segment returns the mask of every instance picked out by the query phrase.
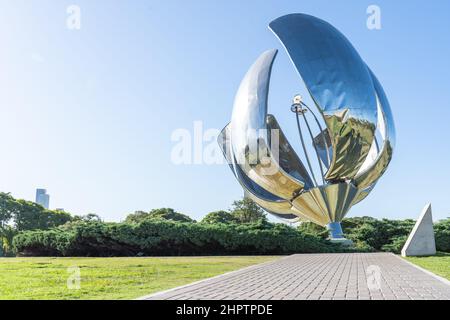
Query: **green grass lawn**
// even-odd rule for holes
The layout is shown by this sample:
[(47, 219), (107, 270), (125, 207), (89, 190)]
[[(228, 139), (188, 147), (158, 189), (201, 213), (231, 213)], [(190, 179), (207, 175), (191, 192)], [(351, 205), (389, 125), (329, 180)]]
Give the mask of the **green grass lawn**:
[[(155, 292), (175, 287), (252, 265), (276, 259), (278, 257), (263, 257), (245, 256), (243, 257), (170, 257), (158, 258), (154, 257), (144, 258), (24, 258), (0, 258), (0, 299), (132, 299)], [(75, 273), (69, 267), (80, 267), (80, 289), (68, 289), (68, 278)], [(69, 284), (77, 283), (69, 280)]]
[(405, 258), (409, 261), (440, 276), (450, 280), (450, 253), (439, 253), (435, 256), (425, 257), (411, 257)]

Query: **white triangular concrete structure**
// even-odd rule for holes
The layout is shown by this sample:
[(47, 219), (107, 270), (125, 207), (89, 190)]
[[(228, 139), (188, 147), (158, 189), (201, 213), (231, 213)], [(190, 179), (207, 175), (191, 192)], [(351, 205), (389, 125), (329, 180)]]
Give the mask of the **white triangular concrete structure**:
[(409, 236), (405, 245), (403, 248), (401, 253), (403, 257), (412, 256), (428, 256), (436, 254), (435, 235), (434, 234), (431, 204), (427, 204), (424, 208), (411, 233)]

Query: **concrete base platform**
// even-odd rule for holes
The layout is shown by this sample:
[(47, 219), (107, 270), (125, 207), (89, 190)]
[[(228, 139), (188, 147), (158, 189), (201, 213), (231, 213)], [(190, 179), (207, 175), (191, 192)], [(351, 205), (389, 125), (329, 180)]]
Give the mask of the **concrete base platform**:
[(224, 300), (240, 299), (255, 300), (307, 300), (419, 300), (450, 300), (450, 282), (434, 275), (417, 267), (397, 256), (387, 253), (351, 253), (349, 254), (300, 254), (282, 258), (275, 261), (250, 267), (174, 289), (140, 298), (146, 300), (186, 300), (190, 299), (199, 300), (203, 299)]

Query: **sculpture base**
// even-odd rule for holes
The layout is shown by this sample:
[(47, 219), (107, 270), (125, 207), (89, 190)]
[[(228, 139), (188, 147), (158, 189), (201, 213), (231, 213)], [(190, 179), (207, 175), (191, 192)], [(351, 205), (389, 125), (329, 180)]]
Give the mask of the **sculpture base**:
[(329, 224), (328, 223), (327, 227), (330, 236), (328, 239), (330, 242), (344, 246), (353, 246), (353, 242), (350, 240), (345, 238), (342, 230), (340, 222), (333, 222)]
[(330, 222), (326, 227), (329, 233), (329, 238), (332, 239), (345, 239), (343, 233), (340, 222)]

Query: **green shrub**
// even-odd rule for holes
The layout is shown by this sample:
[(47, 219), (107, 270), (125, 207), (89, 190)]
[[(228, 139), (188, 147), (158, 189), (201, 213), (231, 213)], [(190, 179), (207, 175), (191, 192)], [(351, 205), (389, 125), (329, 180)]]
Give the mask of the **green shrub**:
[[(353, 240), (356, 250), (367, 251), (383, 251), (396, 253), (400, 253), (405, 243), (407, 238), (414, 227), (415, 221), (410, 219), (404, 220), (392, 220), (384, 219), (380, 220), (370, 217), (356, 217), (344, 219), (342, 223), (343, 230), (346, 237)], [(450, 219), (445, 219), (435, 224), (434, 226), (437, 250), (443, 252), (450, 252)], [(325, 228), (312, 223), (302, 223), (298, 228), (301, 232), (314, 235), (325, 239), (329, 235)]]
[(438, 251), (445, 252), (450, 252), (450, 218), (448, 218), (440, 221), (434, 225), (435, 234), (436, 242), (436, 247)]
[(224, 223), (236, 223), (237, 221), (233, 215), (233, 214), (227, 211), (221, 210), (220, 211), (216, 211), (208, 213), (201, 221), (201, 223), (211, 224)]
[(382, 247), (382, 251), (395, 253), (396, 254), (400, 254), (402, 249), (404, 246), (406, 242), (408, 237), (406, 236), (399, 236), (395, 238), (393, 238), (391, 243), (383, 245)]
[(302, 222), (297, 228), (300, 232), (317, 236), (321, 238), (325, 239), (327, 238), (329, 234), (327, 229), (321, 226), (311, 222)]
[(413, 220), (392, 220), (384, 219), (380, 220), (369, 217), (359, 217), (357, 218), (352, 218), (344, 219), (343, 224), (342, 222), (344, 232), (348, 238), (355, 242), (377, 251), (383, 250), (384, 246), (392, 244), (392, 243), (396, 238), (408, 236), (416, 222)]
[(151, 219), (161, 219), (182, 222), (190, 222), (194, 223), (195, 221), (188, 216), (184, 214), (177, 212), (171, 208), (161, 208), (159, 209), (154, 209), (149, 212), (141, 211), (137, 211), (134, 213), (127, 216), (125, 221), (130, 223), (135, 222), (135, 223), (140, 222), (144, 220)]
[[(105, 223), (100, 221), (76, 220), (59, 227), (48, 230), (23, 231), (14, 237), (13, 245), (15, 252), (21, 255), (32, 256), (110, 256), (159, 255), (163, 256), (190, 255), (240, 255), (310, 253), (356, 251), (360, 252), (383, 251), (399, 253), (414, 225), (414, 220), (379, 220), (367, 217), (345, 219), (343, 223), (344, 234), (356, 244), (351, 250), (329, 243), (326, 239), (326, 229), (310, 224), (303, 224), (296, 229), (284, 224), (274, 224), (261, 219), (253, 223), (202, 223), (182, 222), (163, 219), (145, 218), (136, 222), (114, 223)], [(450, 218), (435, 224), (437, 251), (450, 252)]]
[(69, 227), (38, 231), (26, 231), (21, 233), (14, 238), (14, 248), (20, 255), (33, 256), (106, 256), (163, 255), (185, 255), (276, 254), (309, 253), (318, 252), (338, 252), (341, 248), (315, 236), (301, 233), (295, 229), (282, 224), (272, 224), (265, 222), (241, 225), (233, 224), (206, 224), (184, 223), (152, 219), (148, 219), (138, 223), (111, 223), (93, 222), (75, 223)]

